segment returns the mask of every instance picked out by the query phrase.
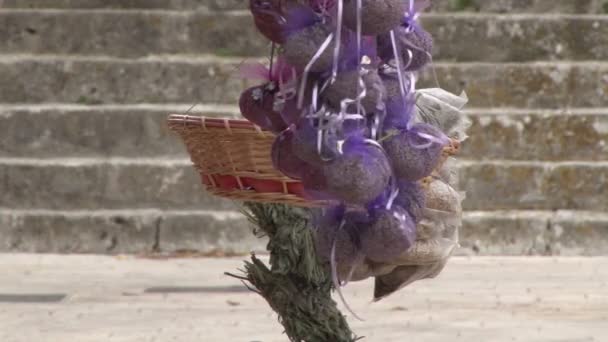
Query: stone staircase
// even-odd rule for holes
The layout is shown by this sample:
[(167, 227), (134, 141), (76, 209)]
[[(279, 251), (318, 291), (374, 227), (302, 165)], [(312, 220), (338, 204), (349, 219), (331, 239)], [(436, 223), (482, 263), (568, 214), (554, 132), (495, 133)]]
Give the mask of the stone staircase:
[[(114, 253), (167, 252), (195, 250), (207, 253), (247, 251), (264, 247), (250, 234), (250, 228), (234, 203), (213, 198), (204, 192), (179, 140), (166, 129), (165, 118), (170, 112), (183, 112), (196, 102), (195, 112), (216, 116), (238, 116), (236, 101), (245, 84), (234, 71), (243, 58), (256, 59), (268, 54), (268, 44), (255, 32), (242, 0), (0, 0), (0, 251)], [(608, 17), (607, 2), (586, 0), (499, 0), (437, 1), (422, 23), (436, 38), (435, 67), (441, 86), (456, 93), (465, 88), (471, 100), (468, 112), (474, 123), (461, 157), (461, 184), (468, 194), (460, 254), (520, 254), (605, 255), (608, 251)], [(425, 72), (421, 86), (434, 86), (432, 73)]]

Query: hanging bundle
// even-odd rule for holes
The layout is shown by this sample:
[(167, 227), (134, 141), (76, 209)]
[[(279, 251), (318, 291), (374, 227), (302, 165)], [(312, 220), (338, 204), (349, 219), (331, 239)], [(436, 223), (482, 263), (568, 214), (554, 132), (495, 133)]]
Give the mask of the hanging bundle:
[[(416, 89), (417, 73), (432, 62), (433, 38), (418, 22), (419, 13), (428, 5), (428, 1), (400, 0), (310, 0), (304, 1), (250, 0), (250, 7), (256, 26), (263, 35), (279, 46), (277, 58), (271, 57), (271, 70), (255, 67), (246, 67), (243, 74), (261, 79), (264, 83), (243, 92), (240, 103), (243, 116), (258, 127), (239, 121), (199, 119), (185, 116), (172, 116), (170, 123), (183, 137), (208, 189), (221, 196), (243, 200), (317, 207), (311, 214), (317, 254), (331, 272), (336, 290), (350, 282), (375, 277), (374, 299), (378, 300), (417, 280), (433, 277), (440, 273), (458, 242), (458, 231), (461, 221), (463, 195), (456, 190), (456, 172), (451, 157), (466, 137), (467, 121), (461, 112), (467, 101), (466, 95), (457, 96), (439, 88)], [(216, 141), (211, 148), (209, 139)]]
[[(283, 2), (281, 7), (272, 2), (273, 17), (281, 17), (285, 24), (281, 52), (284, 59), (296, 73), (300, 85), (295, 97), (299, 99), (294, 122), (276, 138), (273, 156), (274, 167), (291, 177), (302, 179), (304, 197), (311, 201), (325, 201), (329, 218), (321, 218), (317, 231), (321, 255), (337, 270), (335, 286), (373, 276), (378, 277), (379, 285), (388, 281), (383, 276), (402, 278), (404, 284), (435, 274), (431, 272), (396, 272), (402, 276), (391, 274), (404, 263), (414, 267), (417, 258), (424, 259), (424, 264), (442, 265), (457, 242), (456, 232), (460, 221), (460, 202), (462, 198), (445, 177), (453, 174), (443, 152), (446, 147), (465, 138), (466, 125), (461, 112), (466, 100), (440, 89), (416, 90), (416, 73), (431, 62), (432, 36), (418, 23), (418, 15), (429, 3), (397, 0), (346, 0), (328, 1), (318, 0), (305, 3)], [(427, 234), (418, 233), (424, 225)], [(378, 298), (386, 296), (381, 290)]]

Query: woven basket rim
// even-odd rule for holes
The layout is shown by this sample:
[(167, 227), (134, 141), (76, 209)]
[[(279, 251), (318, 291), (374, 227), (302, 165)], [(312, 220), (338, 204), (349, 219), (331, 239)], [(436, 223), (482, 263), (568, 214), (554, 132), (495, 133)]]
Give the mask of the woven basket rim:
[[(289, 191), (291, 185), (301, 184), (300, 180), (289, 178), (273, 167), (270, 156), (271, 152), (269, 147), (276, 136), (273, 132), (264, 130), (245, 119), (208, 117), (202, 115), (170, 114), (167, 121), (170, 128), (175, 132), (180, 135), (188, 150), (194, 166), (201, 176), (201, 180), (206, 188), (211, 194), (229, 199), (270, 203), (283, 203), (305, 207), (318, 207), (325, 206), (335, 201), (322, 201), (308, 199)], [(242, 136), (243, 141), (256, 142), (258, 150), (256, 156), (268, 153), (263, 159), (266, 167), (262, 168), (257, 165), (252, 165), (251, 169), (239, 170), (234, 169), (221, 172), (210, 172), (201, 164), (205, 158), (196, 158), (194, 154), (205, 154), (205, 135), (209, 140), (223, 136), (230, 139), (219, 144), (234, 144)], [(445, 147), (443, 153), (444, 161), (450, 156), (455, 155), (460, 148), (460, 142), (452, 138), (450, 145)], [(230, 187), (215, 180), (223, 177), (227, 177)], [(265, 187), (244, 186), (253, 182), (263, 183)], [(420, 181), (423, 186), (430, 181), (429, 177)], [(268, 189), (281, 189), (280, 192), (264, 191)], [(252, 154), (251, 149), (246, 149), (241, 153)], [(266, 146), (261, 151), (259, 144)], [(266, 172), (254, 171), (256, 170), (266, 170)], [(234, 159), (228, 156), (229, 161)], [(274, 171), (268, 174), (268, 170)]]

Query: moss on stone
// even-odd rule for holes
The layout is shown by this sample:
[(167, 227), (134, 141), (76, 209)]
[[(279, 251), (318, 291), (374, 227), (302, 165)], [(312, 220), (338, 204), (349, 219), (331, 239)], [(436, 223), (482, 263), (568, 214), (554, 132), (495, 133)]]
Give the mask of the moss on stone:
[(475, 0), (452, 0), (451, 3), (451, 8), (455, 11), (466, 11), (470, 10), (479, 11), (479, 6), (477, 5)]

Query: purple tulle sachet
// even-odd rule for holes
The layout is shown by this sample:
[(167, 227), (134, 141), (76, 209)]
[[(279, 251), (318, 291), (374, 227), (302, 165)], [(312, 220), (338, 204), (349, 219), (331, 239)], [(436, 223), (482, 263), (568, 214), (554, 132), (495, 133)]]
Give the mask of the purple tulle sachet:
[[(271, 153), (274, 167), (288, 177), (301, 180), (307, 199), (327, 201), (328, 206), (317, 211), (314, 221), (317, 253), (330, 265), (336, 289), (348, 282), (373, 277), (377, 278), (376, 299), (382, 298), (415, 280), (431, 276), (441, 270), (457, 238), (445, 232), (457, 230), (461, 197), (442, 176), (453, 172), (442, 164), (445, 160), (443, 152), (453, 137), (464, 137), (465, 125), (461, 119), (462, 99), (437, 92), (421, 95), (416, 88), (419, 70), (432, 64), (433, 38), (417, 20), (430, 1), (398, 0), (310, 0), (304, 1), (250, 0), (250, 7), (257, 29), (274, 44), (270, 70), (260, 65), (248, 65), (241, 69), (243, 76), (263, 82), (243, 92), (240, 102), (241, 111), (248, 120), (277, 134)], [(416, 265), (417, 261), (427, 268), (404, 271), (399, 265)], [(449, 122), (441, 117), (442, 111), (434, 108), (449, 109)], [(450, 132), (441, 131), (450, 126)], [(439, 208), (429, 210), (429, 205)]]

